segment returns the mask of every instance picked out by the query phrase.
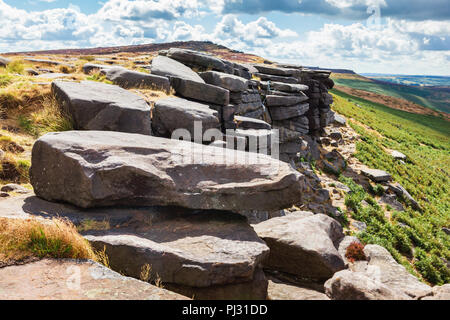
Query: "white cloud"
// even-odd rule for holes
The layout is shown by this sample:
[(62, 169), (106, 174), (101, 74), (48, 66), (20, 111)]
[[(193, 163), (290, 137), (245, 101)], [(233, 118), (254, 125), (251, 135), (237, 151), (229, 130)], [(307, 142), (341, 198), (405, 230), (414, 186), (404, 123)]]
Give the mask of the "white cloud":
[[(204, 5), (208, 0), (139, 0), (135, 1), (121, 0), (108, 0), (97, 13), (87, 15), (74, 6), (37, 12), (32, 12), (17, 9), (0, 0), (0, 21), (2, 21), (2, 31), (0, 35), (0, 52), (82, 47), (113, 46), (160, 42), (196, 40), (201, 41), (212, 41), (234, 49), (258, 54), (267, 58), (307, 65), (354, 68), (360, 71), (380, 71), (406, 73), (430, 73), (441, 74), (450, 71), (450, 21), (425, 20), (420, 23), (390, 18), (377, 30), (360, 23), (355, 23), (348, 25), (329, 23), (319, 29), (300, 35), (290, 29), (282, 29), (266, 17), (260, 17), (244, 23), (238, 15), (232, 14), (223, 16), (213, 28), (206, 30), (202, 23), (202, 18), (206, 15), (212, 16), (211, 12), (206, 13)], [(368, 4), (371, 0), (346, 0), (342, 1), (326, 0), (328, 4), (345, 8)], [(225, 2), (229, 4), (231, 0), (215, 1), (216, 9)], [(258, 1), (252, 0), (248, 2), (253, 5)]]

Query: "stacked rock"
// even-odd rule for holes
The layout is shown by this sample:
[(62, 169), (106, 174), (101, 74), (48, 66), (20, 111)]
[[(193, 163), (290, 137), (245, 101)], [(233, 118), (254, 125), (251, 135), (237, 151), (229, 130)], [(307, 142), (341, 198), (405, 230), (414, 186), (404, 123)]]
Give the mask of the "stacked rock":
[(310, 132), (309, 125), (309, 121), (306, 115), (310, 107), (308, 101), (308, 97), (305, 93), (309, 88), (303, 84), (297, 79), (300, 75), (299, 71), (295, 69), (284, 68), (267, 65), (254, 65), (258, 72), (254, 75), (261, 79), (261, 93), (264, 98), (265, 104), (268, 110), (267, 118), (270, 118), (273, 128), (279, 130), (279, 150), (281, 159), (287, 161), (298, 154), (305, 150), (306, 146), (302, 137)]
[(306, 85), (309, 89), (305, 92), (309, 99), (310, 110), (307, 113), (310, 129), (310, 133), (314, 134), (318, 132), (323, 128), (331, 124), (334, 120), (334, 113), (329, 106), (333, 103), (333, 97), (327, 92), (334, 87), (334, 83), (330, 76), (332, 71), (324, 70), (313, 70), (299, 66), (289, 65), (283, 65), (281, 66), (291, 68), (298, 71), (294, 75), (300, 83)]
[[(217, 58), (207, 54), (185, 49), (171, 49), (167, 51), (162, 51), (159, 56), (153, 59), (151, 69), (152, 73), (169, 77), (176, 94), (186, 99), (206, 104), (209, 109), (215, 110), (220, 121), (220, 127), (223, 133), (224, 144), (214, 144), (218, 146), (227, 146), (233, 148), (242, 147), (243, 143), (246, 150), (257, 152), (269, 152), (272, 134), (270, 125), (263, 120), (265, 109), (260, 96), (257, 82), (250, 80), (251, 74), (246, 66)], [(160, 110), (162, 104), (167, 104), (167, 99), (156, 102), (155, 109)], [(168, 123), (180, 125), (180, 121), (173, 121), (172, 117), (168, 117)], [(155, 121), (157, 127), (161, 121)], [(192, 70), (200, 71), (199, 75)], [(228, 134), (227, 134), (227, 130), (234, 130)], [(180, 100), (178, 106), (182, 108)], [(191, 124), (193, 117), (189, 117)], [(257, 143), (251, 143), (252, 139)], [(251, 148), (252, 144), (257, 146)]]

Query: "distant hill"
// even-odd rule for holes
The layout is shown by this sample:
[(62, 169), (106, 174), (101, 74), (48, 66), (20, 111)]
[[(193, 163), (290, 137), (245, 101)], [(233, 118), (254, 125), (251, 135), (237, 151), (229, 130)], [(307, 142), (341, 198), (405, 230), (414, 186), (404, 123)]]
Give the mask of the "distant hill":
[(243, 53), (209, 41), (178, 41), (178, 42), (135, 45), (114, 47), (82, 48), (84, 49), (63, 49), (23, 52), (18, 52), (5, 54), (1, 54), (6, 56), (17, 55), (73, 55), (78, 56), (101, 55), (109, 55), (122, 53), (155, 54), (161, 50), (167, 50), (171, 48), (181, 48), (207, 52), (211, 53), (225, 59), (239, 62), (258, 63), (262, 63), (264, 59), (255, 55)]
[[(346, 88), (368, 92), (378, 95), (383, 96), (406, 100), (410, 102), (429, 109), (450, 114), (450, 87), (441, 86), (441, 87), (428, 86), (408, 85), (400, 84), (372, 79), (360, 75), (338, 74), (333, 74), (333, 79), (338, 87)], [(396, 100), (396, 104), (398, 104), (398, 100)]]
[(364, 76), (373, 80), (392, 83), (397, 84), (413, 86), (422, 86), (445, 87), (450, 87), (450, 76), (435, 76), (413, 75), (405, 75), (387, 74), (383, 74), (369, 73), (367, 74), (361, 74)]

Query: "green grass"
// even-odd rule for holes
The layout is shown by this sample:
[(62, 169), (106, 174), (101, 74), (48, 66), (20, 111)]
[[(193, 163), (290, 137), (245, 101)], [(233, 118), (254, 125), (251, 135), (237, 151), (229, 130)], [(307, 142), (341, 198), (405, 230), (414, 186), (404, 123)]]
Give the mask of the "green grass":
[(450, 108), (449, 104), (450, 98), (450, 91), (443, 89), (412, 86), (405, 86), (392, 84), (388, 84), (358, 80), (359, 79), (334, 79), (335, 84), (356, 89), (363, 90), (379, 94), (407, 100), (428, 108), (445, 112), (450, 113)]
[[(370, 167), (388, 171), (419, 203), (423, 211), (415, 211), (405, 203), (406, 212), (390, 211), (388, 215), (363, 188), (345, 178), (341, 178), (353, 191), (347, 195), (346, 206), (351, 209), (349, 213), (354, 219), (365, 222), (369, 228), (363, 233), (358, 235), (364, 242), (378, 244), (387, 248), (396, 260), (404, 265), (413, 273), (417, 272), (428, 282), (434, 284), (450, 283), (450, 272), (442, 259), (450, 260), (450, 237), (443, 232), (442, 227), (450, 227), (449, 169), (450, 165), (450, 127), (449, 122), (437, 117), (418, 115), (396, 110), (333, 90), (335, 101), (333, 108), (339, 113), (356, 121), (348, 121), (361, 138), (357, 143), (357, 151), (355, 155), (360, 161)], [(408, 160), (405, 164), (394, 159), (385, 149), (395, 149), (407, 155)], [(375, 187), (370, 190), (375, 196), (382, 193), (381, 187)], [(366, 200), (370, 206), (362, 207), (361, 200)]]

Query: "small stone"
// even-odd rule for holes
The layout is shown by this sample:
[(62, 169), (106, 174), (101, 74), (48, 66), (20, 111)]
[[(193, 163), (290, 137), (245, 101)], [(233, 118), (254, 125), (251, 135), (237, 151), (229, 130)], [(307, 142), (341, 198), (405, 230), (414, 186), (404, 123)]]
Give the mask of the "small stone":
[(364, 175), (368, 177), (373, 181), (378, 183), (383, 182), (387, 182), (391, 180), (392, 180), (392, 176), (388, 173), (386, 171), (374, 169), (362, 169), (361, 172)]
[(395, 151), (395, 150), (391, 152), (391, 156), (397, 160), (406, 160), (407, 158), (407, 156), (402, 153), (398, 151)]
[(360, 232), (362, 232), (366, 230), (367, 228), (367, 224), (363, 222), (357, 221), (352, 221), (351, 224), (352, 228), (353, 227)]

